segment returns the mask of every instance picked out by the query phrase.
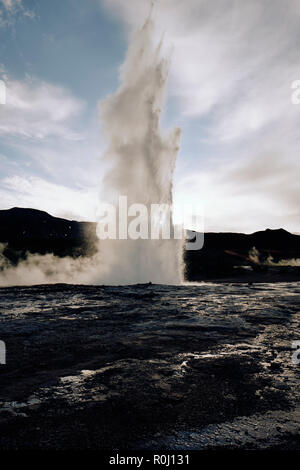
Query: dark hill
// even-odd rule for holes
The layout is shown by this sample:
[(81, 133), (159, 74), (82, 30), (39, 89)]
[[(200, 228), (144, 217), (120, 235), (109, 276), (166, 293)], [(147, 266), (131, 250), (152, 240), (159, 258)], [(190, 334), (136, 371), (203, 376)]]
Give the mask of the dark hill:
[[(264, 261), (271, 256), (275, 262), (285, 259), (300, 258), (300, 236), (292, 234), (283, 229), (275, 230), (266, 229), (249, 235), (240, 233), (205, 233), (204, 248), (198, 251), (189, 251), (185, 252), (186, 278), (190, 280), (215, 279), (236, 276), (242, 276), (249, 269), (256, 272), (265, 270)], [(96, 251), (96, 223), (71, 221), (60, 218), (54, 217), (45, 212), (33, 209), (17, 208), (6, 210), (0, 210), (0, 243), (5, 245), (3, 255), (15, 264), (21, 259), (25, 257), (27, 252), (43, 254), (52, 253), (58, 256), (92, 256)], [(257, 259), (249, 257), (249, 253), (254, 247), (258, 250)]]
[(40, 254), (53, 253), (58, 256), (87, 256), (93, 254), (94, 250), (93, 246), (96, 238), (95, 229), (95, 223), (71, 221), (51, 216), (45, 212), (33, 209), (21, 208), (13, 208), (8, 210), (0, 210), (0, 242), (6, 244), (6, 248), (4, 254), (13, 261), (16, 261), (24, 256), (27, 251)]
[[(204, 239), (204, 246), (202, 250), (196, 251), (189, 251), (185, 253), (186, 269), (186, 276), (188, 280), (211, 279), (239, 275), (245, 272), (245, 267), (257, 272), (261, 272), (268, 269), (264, 264), (268, 258), (272, 257), (272, 260), (276, 263), (286, 259), (300, 259), (300, 236), (292, 234), (282, 228), (277, 230), (271, 230), (259, 231), (252, 234), (232, 233), (206, 233)], [(249, 256), (249, 252), (252, 252), (255, 246), (255, 256)]]

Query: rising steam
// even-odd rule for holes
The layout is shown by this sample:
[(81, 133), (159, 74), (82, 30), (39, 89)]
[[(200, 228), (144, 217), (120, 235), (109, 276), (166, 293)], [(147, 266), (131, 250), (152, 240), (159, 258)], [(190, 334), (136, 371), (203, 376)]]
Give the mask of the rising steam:
[(266, 258), (264, 260), (264, 257), (254, 246), (249, 252), (248, 256), (249, 260), (255, 264), (256, 264), (263, 267), (300, 267), (300, 259), (298, 258), (282, 259), (275, 261), (272, 255), (270, 255)]
[(84, 284), (88, 283), (92, 275), (97, 271), (99, 263), (99, 253), (92, 258), (80, 257), (76, 259), (69, 257), (61, 258), (52, 254), (43, 255), (27, 253), (25, 259), (21, 260), (15, 267), (3, 254), (5, 248), (5, 244), (0, 244), (0, 287), (24, 285), (63, 283), (67, 283)]
[[(169, 61), (162, 57), (162, 42), (154, 46), (154, 25), (150, 15), (141, 30), (137, 32), (129, 48), (125, 62), (121, 68), (121, 84), (116, 93), (109, 97), (100, 104), (103, 134), (107, 141), (108, 145), (105, 157), (112, 166), (106, 178), (103, 192), (105, 200), (117, 205), (119, 195), (127, 196), (128, 205), (137, 203), (142, 204), (150, 210), (150, 204), (165, 204), (172, 205), (172, 185), (173, 175), (180, 137), (180, 129), (174, 129), (163, 137), (160, 127), (160, 118), (164, 102), (169, 65)], [(107, 240), (100, 242), (101, 258), (101, 268), (97, 282), (120, 283), (152, 282), (177, 283), (181, 281), (181, 242), (177, 240), (139, 240)]]

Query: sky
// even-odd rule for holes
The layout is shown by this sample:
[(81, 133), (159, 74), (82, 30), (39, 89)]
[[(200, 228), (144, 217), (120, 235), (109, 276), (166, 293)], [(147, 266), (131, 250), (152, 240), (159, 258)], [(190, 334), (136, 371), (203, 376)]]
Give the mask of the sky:
[[(269, 228), (284, 228), (292, 232), (300, 232), (300, 162), (298, 158), (300, 134), (300, 106), (291, 102), (293, 80), (300, 80), (300, 2), (296, 0), (156, 0), (153, 13), (156, 25), (156, 42), (163, 38), (165, 55), (172, 58), (162, 125), (165, 130), (178, 125), (182, 130), (181, 144), (174, 177), (174, 201), (182, 203), (190, 203), (204, 211), (204, 227), (206, 231), (231, 231), (248, 233)], [(95, 220), (103, 180), (107, 171), (107, 165), (102, 157), (105, 151), (105, 141), (101, 133), (99, 102), (116, 91), (120, 82), (120, 69), (132, 36), (143, 24), (149, 12), (149, 0), (43, 0), (0, 0), (0, 77), (6, 85), (6, 104), (0, 104), (0, 210), (16, 206), (38, 208), (56, 216), (80, 220)]]

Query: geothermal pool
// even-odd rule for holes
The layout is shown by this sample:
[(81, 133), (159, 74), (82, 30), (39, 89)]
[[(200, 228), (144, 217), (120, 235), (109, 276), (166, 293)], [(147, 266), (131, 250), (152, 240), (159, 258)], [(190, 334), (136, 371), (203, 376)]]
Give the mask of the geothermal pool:
[(299, 449), (299, 365), (292, 362), (292, 343), (300, 338), (300, 282), (268, 284), (205, 284), (176, 286), (154, 285), (137, 285), (122, 287), (67, 285), (52, 285), (0, 288), (0, 340), (5, 341), (7, 352), (6, 365), (0, 365), (1, 382), (0, 395), (0, 449), (70, 449), (183, 449), (264, 448)]

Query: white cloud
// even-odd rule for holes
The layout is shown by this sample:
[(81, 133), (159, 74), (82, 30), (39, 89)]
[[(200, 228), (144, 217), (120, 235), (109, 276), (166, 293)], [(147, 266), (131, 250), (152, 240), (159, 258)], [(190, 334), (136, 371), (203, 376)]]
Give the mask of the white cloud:
[(6, 104), (0, 107), (0, 135), (3, 137), (22, 137), (36, 139), (43, 139), (46, 137), (53, 136), (77, 141), (81, 137), (72, 128), (72, 123), (75, 116), (79, 114), (83, 107), (83, 103), (72, 95), (65, 89), (37, 79), (29, 77), (22, 81), (14, 80), (6, 76)]
[(17, 9), (18, 8), (20, 8), (22, 4), (22, 0), (0, 0), (0, 4), (1, 2), (5, 8), (9, 11), (13, 11)]
[[(181, 106), (181, 122), (202, 119), (199, 128), (199, 148), (194, 149), (195, 155), (199, 154), (199, 163), (195, 157), (194, 167), (185, 172), (186, 178), (195, 181), (195, 193), (204, 181), (211, 198), (206, 198), (206, 213), (209, 224), (219, 230), (232, 229), (250, 231), (258, 227), (281, 225), (299, 232), (299, 212), (294, 207), (300, 203), (300, 197), (294, 175), (299, 175), (299, 160), (298, 155), (300, 106), (291, 105), (291, 83), (300, 77), (300, 66), (298, 45), (300, 38), (299, 25), (300, 9), (298, 0), (213, 0), (156, 0), (154, 9), (159, 37), (164, 30), (166, 46), (173, 48), (169, 87), (171, 96), (176, 97)], [(120, 0), (103, 0), (107, 6), (127, 23), (130, 32), (139, 27), (149, 11), (149, 0), (134, 0), (127, 2)], [(268, 167), (264, 172), (259, 184), (251, 179), (251, 164), (259, 171), (254, 162), (267, 159)], [(214, 149), (216, 158), (209, 163), (201, 153), (201, 143), (210, 145)], [(227, 165), (245, 168), (243, 183), (228, 171)], [(195, 169), (205, 160), (205, 170), (195, 175)], [(177, 190), (185, 197), (179, 177)], [(204, 126), (207, 130), (206, 135), (200, 135)], [(181, 152), (180, 159), (184, 161), (185, 155)], [(186, 185), (185, 191), (192, 192)]]
[(11, 26), (15, 21), (17, 17), (22, 16), (32, 19), (35, 17), (35, 12), (25, 7), (23, 0), (0, 0), (0, 27)]
[[(232, 122), (227, 128), (234, 137), (243, 133), (258, 129), (270, 121), (278, 119), (285, 102), (289, 105), (291, 80), (300, 72), (297, 47), (299, 36), (298, 20), (299, 4), (293, 0), (287, 0), (284, 4), (279, 0), (246, 0), (242, 2), (234, 0), (188, 0), (184, 3), (180, 0), (160, 0), (155, 3), (155, 13), (158, 35), (165, 31), (165, 42), (173, 47), (171, 78), (171, 90), (181, 101), (183, 112), (189, 116), (198, 116), (211, 112), (216, 113), (216, 124), (220, 124), (226, 114)], [(149, 0), (133, 0), (127, 3), (120, 0), (105, 0), (106, 4), (117, 14), (121, 15), (133, 29), (140, 26), (149, 9)], [(245, 129), (235, 129), (239, 124), (239, 116), (246, 122)], [(249, 105), (249, 113), (244, 111)]]
[(16, 206), (33, 208), (49, 212), (52, 216), (64, 217), (71, 219), (91, 221), (95, 219), (97, 199), (97, 188), (91, 188), (73, 189), (62, 185), (56, 184), (39, 177), (14, 175), (14, 176), (4, 178), (0, 182), (0, 192), (1, 208), (6, 209)]
[(177, 200), (193, 206), (195, 210), (204, 208), (204, 221), (205, 231), (217, 231), (252, 232), (269, 228), (274, 229), (282, 227), (292, 232), (299, 231), (300, 212), (299, 208), (300, 194), (299, 180), (300, 176), (300, 165), (295, 165), (290, 161), (281, 159), (279, 154), (261, 154), (249, 161), (238, 161), (204, 170), (200, 173), (195, 173), (182, 178), (176, 186), (175, 195)]
[[(3, 77), (7, 85), (7, 103), (0, 107), (0, 136), (3, 149), (0, 155), (0, 165), (2, 180), (0, 180), (0, 194), (1, 208), (8, 208), (13, 206), (30, 207), (48, 211), (53, 215), (84, 220), (91, 220), (95, 219), (94, 208), (99, 199), (97, 192), (94, 188), (98, 184), (104, 170), (99, 161), (101, 146), (99, 140), (99, 122), (97, 117), (89, 121), (89, 126), (84, 128), (79, 120), (84, 103), (73, 96), (65, 89), (37, 79), (28, 77), (23, 81), (10, 79), (3, 70)], [(37, 173), (46, 177), (36, 177)]]

